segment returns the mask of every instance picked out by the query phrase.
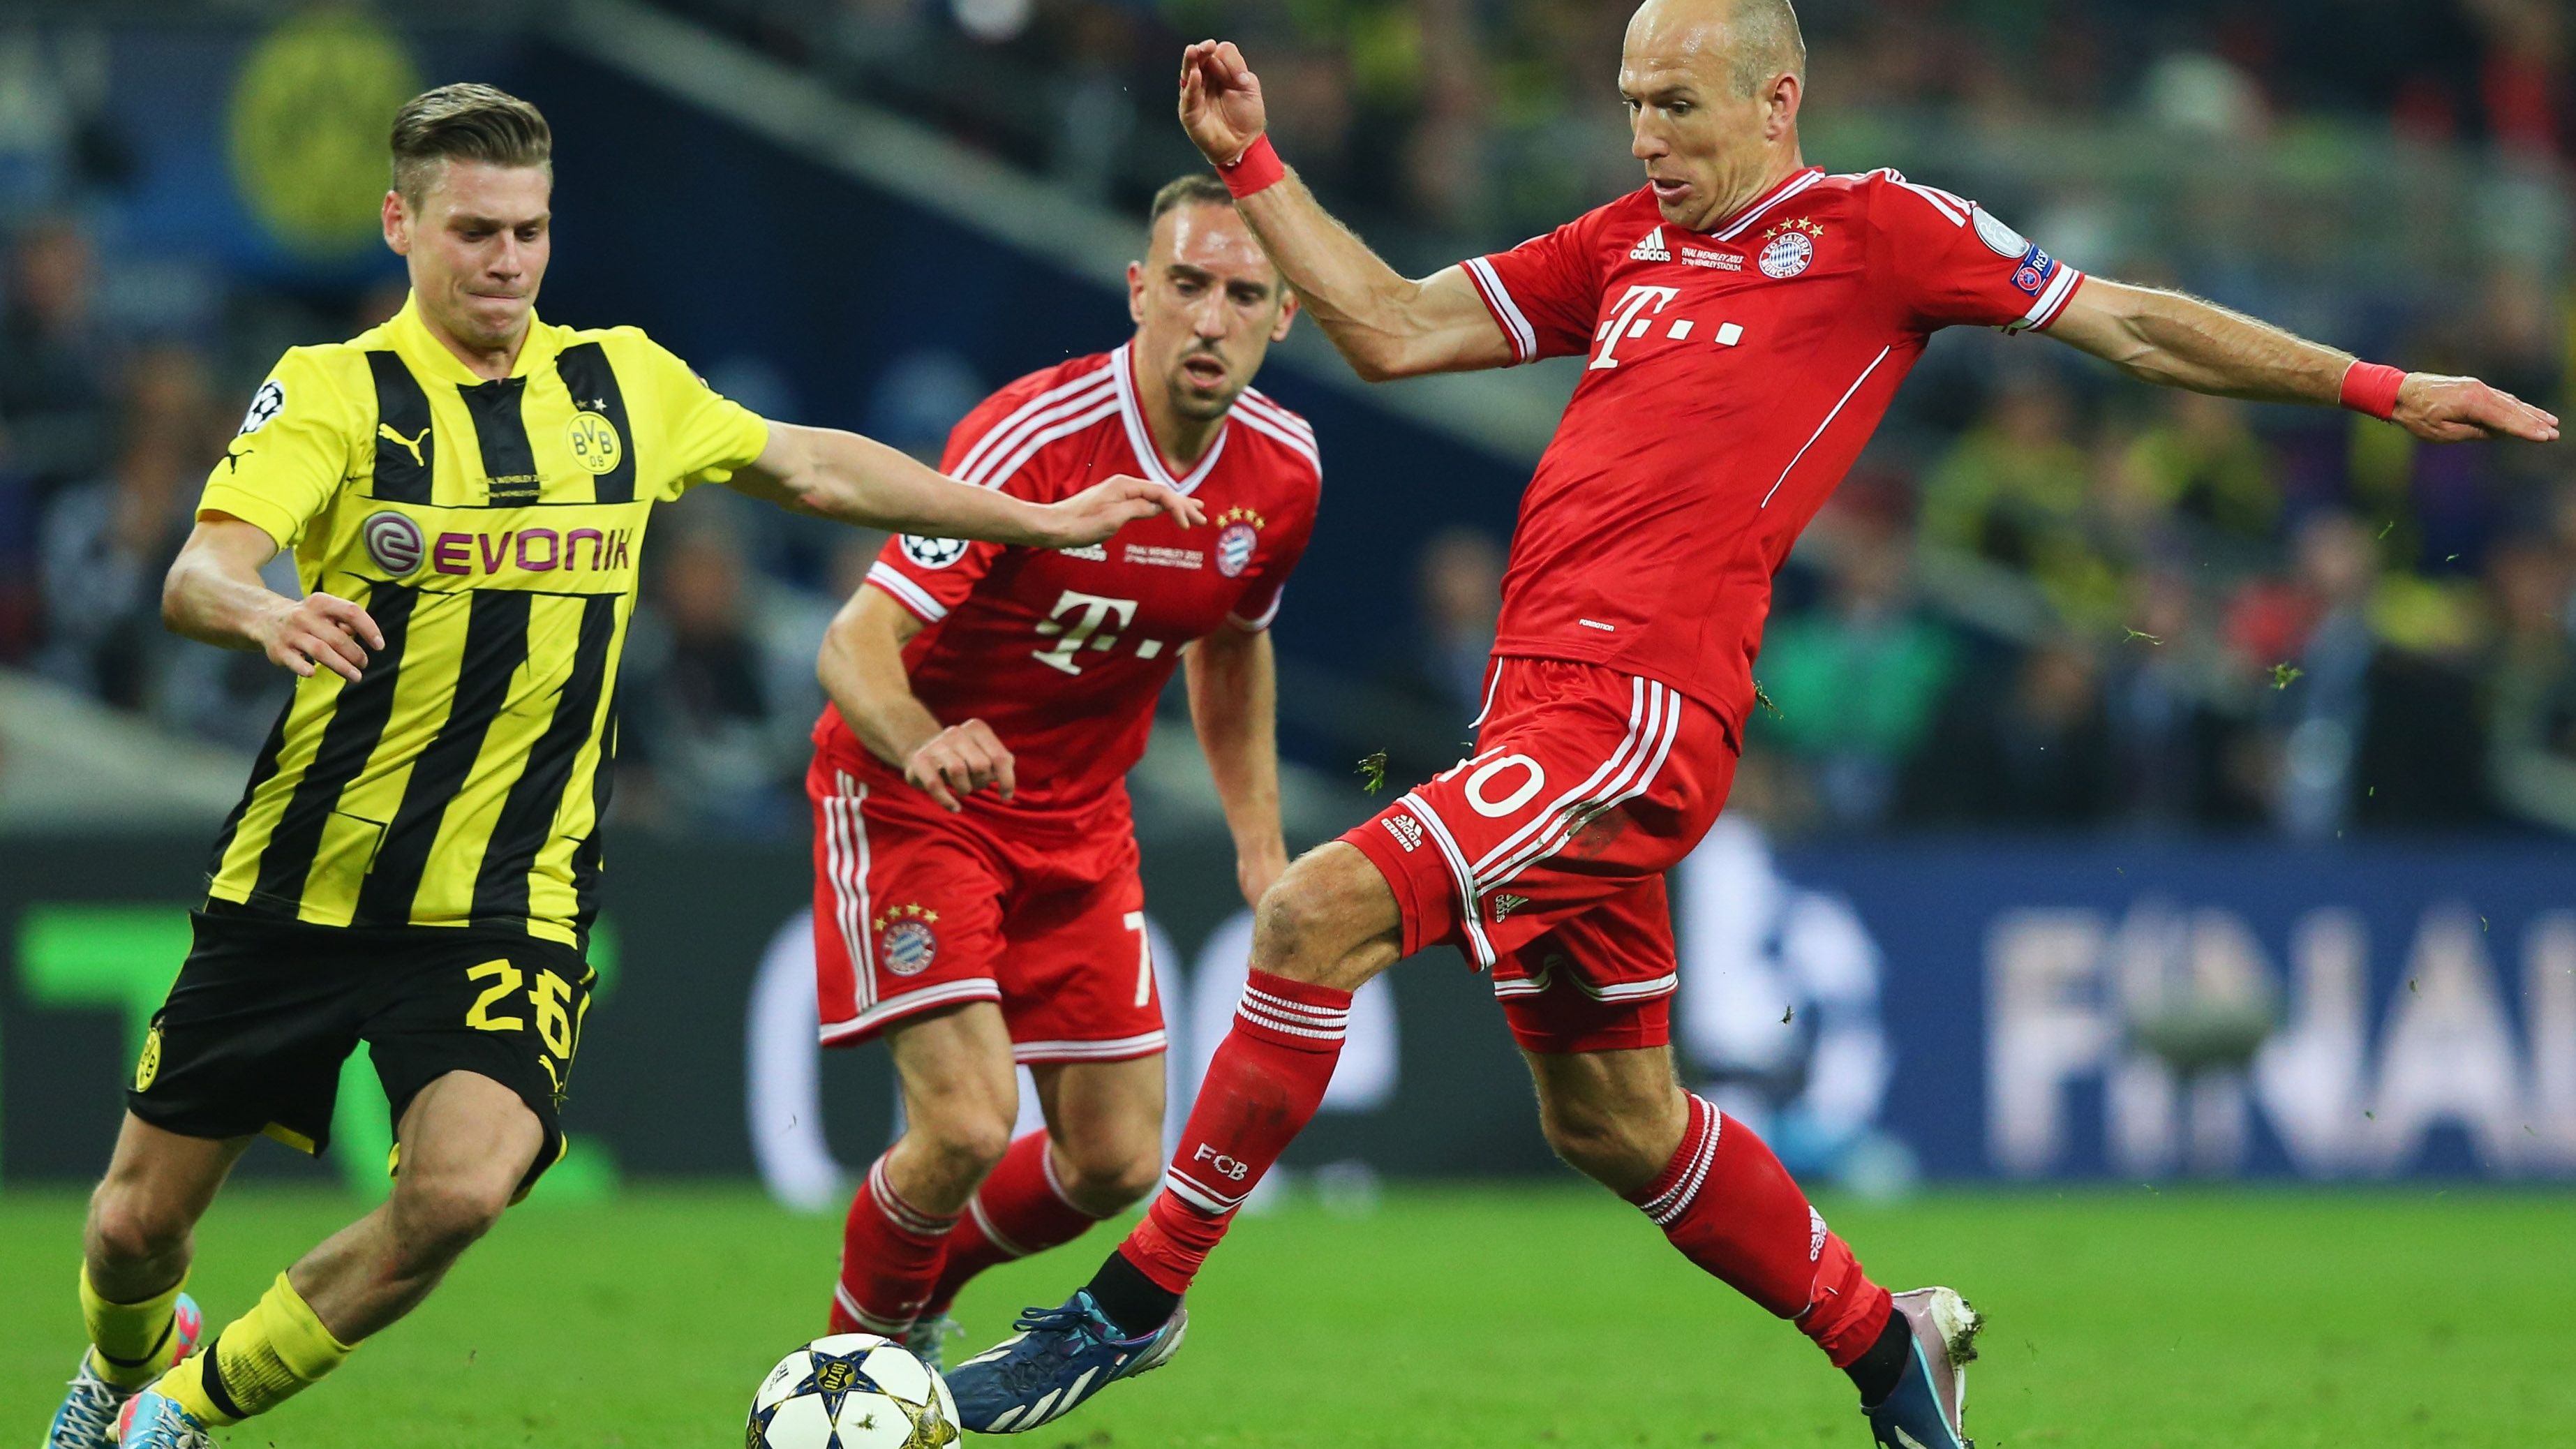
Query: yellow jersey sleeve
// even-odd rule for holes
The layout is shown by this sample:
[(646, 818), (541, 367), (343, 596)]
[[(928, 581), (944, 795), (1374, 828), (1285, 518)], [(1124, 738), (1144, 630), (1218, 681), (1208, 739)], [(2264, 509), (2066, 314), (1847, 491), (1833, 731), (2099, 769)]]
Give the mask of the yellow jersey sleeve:
[(701, 482), (722, 482), (757, 459), (768, 445), (769, 425), (763, 418), (715, 391), (677, 356), (639, 333), (637, 339), (649, 418), (662, 437), (661, 457), (669, 466), (656, 469), (662, 498), (675, 498)]
[(220, 511), (261, 527), (282, 550), (294, 548), (308, 522), (324, 510), (350, 470), (353, 440), (362, 423), (360, 402), (316, 348), (289, 349), (257, 391), (240, 430), (210, 474), (199, 503), (199, 516)]

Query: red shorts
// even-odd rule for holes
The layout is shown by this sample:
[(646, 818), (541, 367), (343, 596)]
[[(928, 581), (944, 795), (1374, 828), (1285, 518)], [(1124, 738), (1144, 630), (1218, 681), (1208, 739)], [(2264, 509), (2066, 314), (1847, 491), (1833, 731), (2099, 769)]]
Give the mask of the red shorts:
[(950, 815), (911, 784), (859, 776), (818, 754), (806, 782), (816, 817), (814, 922), (821, 1038), (825, 1046), (859, 1043), (906, 1016), (967, 1001), (999, 1002), (1020, 1062), (1115, 1061), (1160, 1054), (1167, 1042), (1154, 984), (1133, 829), (1121, 816), (1099, 830), (996, 829), (981, 811)]
[(1652, 1047), (1669, 1043), (1669, 997), (1679, 977), (1663, 873), (1696, 846), (1719, 813), (1734, 774), (1738, 749), (1726, 724), (1706, 706), (1659, 682), (1573, 661), (1511, 657), (1496, 660), (1474, 754), (1340, 838), (1361, 850), (1388, 880), (1402, 910), (1405, 953), (1436, 943), (1457, 944), (1480, 970), (1490, 968), (1514, 1036), (1526, 1051), (1560, 1053)]

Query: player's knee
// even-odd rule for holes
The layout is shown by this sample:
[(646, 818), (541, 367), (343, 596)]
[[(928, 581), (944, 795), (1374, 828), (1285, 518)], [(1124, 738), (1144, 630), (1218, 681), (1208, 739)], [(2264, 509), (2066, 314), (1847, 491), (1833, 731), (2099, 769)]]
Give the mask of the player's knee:
[(1264, 894), (1256, 911), (1253, 966), (1272, 975), (1352, 989), (1375, 971), (1359, 959), (1368, 938), (1360, 926), (1359, 884), (1348, 878), (1348, 870), (1375, 871), (1355, 850), (1337, 853), (1318, 852), (1299, 859)]
[(1015, 1115), (989, 1105), (950, 1102), (914, 1117), (908, 1122), (908, 1134), (935, 1160), (941, 1177), (958, 1179), (969, 1189), (999, 1164), (1011, 1144)]
[(192, 1226), (186, 1214), (172, 1204), (161, 1203), (130, 1187), (111, 1181), (101, 1185), (91, 1200), (85, 1237), (91, 1258), (110, 1263), (137, 1263), (163, 1258), (185, 1247)]
[(1542, 1130), (1553, 1151), (1571, 1167), (1598, 1181), (1622, 1188), (1642, 1176), (1650, 1179), (1661, 1165), (1630, 1120), (1600, 1104), (1584, 1101), (1541, 1101)]
[(1095, 1216), (1108, 1216), (1123, 1210), (1149, 1194), (1160, 1180), (1163, 1162), (1158, 1134), (1144, 1132), (1091, 1141), (1060, 1144), (1072, 1179), (1064, 1184), (1067, 1196), (1079, 1207)]
[(397, 1249), (406, 1273), (445, 1267), (493, 1227), (507, 1210), (516, 1182), (490, 1175), (449, 1173), (397, 1181), (394, 1208)]

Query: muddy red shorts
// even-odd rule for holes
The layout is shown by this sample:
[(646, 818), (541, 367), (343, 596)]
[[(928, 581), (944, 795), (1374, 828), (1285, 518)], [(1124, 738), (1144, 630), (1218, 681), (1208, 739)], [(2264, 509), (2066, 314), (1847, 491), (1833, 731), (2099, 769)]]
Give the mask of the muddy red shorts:
[(1127, 1060), (1162, 1052), (1167, 1043), (1152, 973), (1133, 829), (1121, 811), (1089, 825), (1049, 827), (999, 825), (980, 810), (951, 815), (910, 784), (860, 774), (818, 755), (806, 782), (815, 815), (815, 940), (821, 1037), (826, 1046), (859, 1043), (907, 1016), (972, 1000), (999, 1002), (1021, 1063)]
[(1693, 849), (1718, 815), (1734, 775), (1738, 748), (1726, 724), (1707, 707), (1656, 681), (1570, 660), (1497, 659), (1474, 755), (1407, 794), (1342, 839), (1363, 851), (1390, 883), (1402, 911), (1405, 953), (1438, 943), (1456, 944), (1479, 969), (1490, 969), (1515, 1037), (1530, 1052), (1557, 1053), (1651, 1047), (1669, 1043), (1669, 997), (1679, 979), (1664, 872)]

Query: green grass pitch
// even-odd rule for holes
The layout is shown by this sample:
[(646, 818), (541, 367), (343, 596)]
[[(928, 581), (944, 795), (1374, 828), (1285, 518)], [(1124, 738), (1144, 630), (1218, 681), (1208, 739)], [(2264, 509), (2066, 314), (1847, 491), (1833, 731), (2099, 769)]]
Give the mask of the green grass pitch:
[[(2576, 1418), (2576, 1199), (2494, 1192), (2208, 1192), (2135, 1189), (1934, 1195), (1903, 1205), (1824, 1204), (1884, 1283), (1948, 1282), (1971, 1295), (1992, 1323), (1972, 1383), (1969, 1426), (1982, 1447), (2568, 1444)], [(1294, 1205), (1241, 1224), (1195, 1293), (1192, 1338), (1174, 1364), (1021, 1441), (1037, 1449), (1365, 1446), (1867, 1445), (1848, 1387), (1797, 1334), (1686, 1267), (1636, 1215), (1602, 1193), (1567, 1187), (1399, 1191), (1362, 1218)], [(785, 1215), (744, 1189), (639, 1188), (603, 1206), (533, 1205), (513, 1213), (416, 1316), (364, 1348), (339, 1376), (227, 1441), (279, 1449), (492, 1449), (516, 1445), (732, 1449), (750, 1389), (775, 1358), (817, 1331), (837, 1248), (837, 1222)], [(68, 1192), (0, 1195), (0, 1443), (34, 1444), (77, 1348), (73, 1279), (80, 1201)], [(277, 1268), (351, 1214), (349, 1198), (268, 1191), (228, 1196), (203, 1227), (194, 1288), (218, 1323), (242, 1311)], [(1074, 1248), (998, 1271), (972, 1286), (959, 1308), (980, 1348), (1026, 1300), (1057, 1301), (1113, 1241), (1104, 1231)]]

